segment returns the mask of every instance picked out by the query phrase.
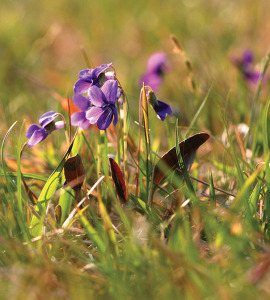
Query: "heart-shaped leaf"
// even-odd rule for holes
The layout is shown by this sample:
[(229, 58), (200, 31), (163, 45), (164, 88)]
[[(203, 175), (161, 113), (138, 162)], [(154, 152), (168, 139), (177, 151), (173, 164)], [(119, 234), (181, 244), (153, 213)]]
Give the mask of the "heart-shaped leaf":
[[(174, 147), (163, 155), (158, 162), (155, 167), (154, 174), (154, 183), (157, 187), (169, 174), (179, 167), (178, 159), (176, 149), (176, 147)], [(182, 158), (186, 165), (187, 169), (190, 169), (195, 157), (196, 152), (199, 147), (209, 139), (209, 134), (205, 133), (198, 133), (179, 143), (180, 150)]]

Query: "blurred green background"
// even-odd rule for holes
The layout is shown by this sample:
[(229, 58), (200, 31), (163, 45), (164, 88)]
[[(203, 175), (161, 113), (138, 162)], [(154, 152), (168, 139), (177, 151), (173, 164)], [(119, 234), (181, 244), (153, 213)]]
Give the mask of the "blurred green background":
[[(72, 95), (73, 84), (78, 79), (78, 72), (87, 66), (80, 47), (83, 47), (96, 66), (103, 63), (113, 62), (120, 80), (126, 92), (133, 111), (131, 112), (136, 117), (139, 92), (138, 79), (145, 70), (146, 61), (151, 54), (157, 51), (165, 51), (169, 56), (173, 69), (165, 79), (164, 84), (158, 94), (159, 98), (172, 104), (175, 112), (179, 111), (184, 120), (183, 110), (187, 103), (193, 99), (188, 86), (188, 74), (182, 59), (172, 53), (172, 44), (169, 37), (171, 32), (176, 36), (192, 63), (196, 81), (199, 88), (199, 99), (203, 97), (214, 81), (215, 88), (209, 101), (222, 103), (238, 84), (239, 75), (228, 59), (231, 54), (240, 54), (243, 49), (253, 49), (257, 63), (261, 62), (270, 45), (270, 0), (229, 0), (225, 1), (211, 0), (152, 0), (148, 1), (138, 0), (104, 0), (78, 1), (72, 0), (42, 1), (26, 0), (20, 1), (2, 0), (0, 6), (0, 91), (1, 105), (0, 109), (1, 137), (15, 120), (21, 121), (25, 118), (32, 122), (37, 122), (40, 115), (46, 111), (60, 109), (59, 104), (44, 87), (52, 88), (63, 96)], [(214, 130), (217, 120), (212, 121), (208, 129)], [(249, 97), (249, 88), (241, 93)], [(238, 116), (239, 121), (243, 121), (244, 116)], [(235, 108), (241, 115), (241, 108)]]

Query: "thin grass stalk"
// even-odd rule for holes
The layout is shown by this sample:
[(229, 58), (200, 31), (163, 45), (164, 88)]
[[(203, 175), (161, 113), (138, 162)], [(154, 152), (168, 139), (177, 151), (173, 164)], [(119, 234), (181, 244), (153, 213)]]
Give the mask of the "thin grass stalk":
[(189, 189), (191, 193), (195, 195), (195, 191), (191, 181), (189, 175), (187, 168), (183, 159), (182, 156), (179, 145), (178, 128), (178, 120), (177, 118), (175, 129), (175, 136), (176, 150), (178, 161), (178, 162), (181, 172), (183, 175), (188, 188)]
[[(265, 164), (266, 182), (270, 183), (270, 165), (269, 167), (270, 160), (269, 147), (268, 126), (268, 116), (270, 104), (270, 97), (268, 97), (268, 98), (263, 111), (263, 116), (262, 120), (263, 124), (262, 123), (263, 137), (264, 154), (265, 158)], [(270, 191), (269, 186), (266, 191), (266, 195), (264, 203), (264, 211), (265, 215), (264, 218), (268, 226), (267, 233), (269, 237), (270, 235), (270, 228), (269, 230), (270, 222)]]
[[(8, 130), (4, 137), (3, 142), (2, 140), (1, 153), (2, 167), (4, 174), (9, 195), (10, 195), (11, 203), (14, 212), (14, 210), (13, 193), (11, 189), (11, 185), (14, 185), (12, 180), (9, 178), (7, 170), (6, 170), (7, 168), (4, 157), (4, 146), (7, 138), (13, 128), (17, 122), (18, 121), (15, 121)], [(15, 189), (15, 186), (14, 187)]]
[(99, 210), (103, 223), (103, 228), (105, 233), (107, 233), (110, 241), (113, 246), (115, 254), (118, 256), (119, 256), (119, 251), (116, 237), (111, 219), (110, 218), (105, 206), (103, 202), (100, 194), (98, 194), (98, 198)]
[(198, 95), (197, 86), (191, 62), (187, 56), (186, 53), (175, 36), (172, 34), (171, 33), (170, 38), (173, 44), (174, 49), (173, 50), (174, 53), (177, 54), (181, 56), (187, 69), (189, 73), (189, 77), (191, 85), (190, 87), (195, 99), (195, 104), (199, 103), (198, 102)]
[[(237, 155), (236, 150), (232, 141), (228, 126), (227, 113), (228, 106), (226, 104), (226, 111), (224, 116), (223, 117), (223, 121), (227, 136), (229, 144), (232, 150), (232, 154), (235, 166), (236, 166), (238, 181), (240, 189), (242, 187), (244, 183), (244, 179), (243, 175), (238, 159)], [(227, 103), (228, 105), (228, 100)]]
[(92, 148), (89, 143), (83, 131), (81, 131), (85, 144), (86, 142), (87, 147), (91, 153), (92, 158), (96, 167), (97, 169), (98, 167), (93, 151)]
[(250, 135), (252, 126), (255, 121), (256, 121), (258, 112), (257, 105), (262, 85), (262, 82), (266, 73), (270, 60), (270, 51), (268, 51), (263, 67), (259, 82), (257, 88), (252, 104), (251, 111), (251, 115), (249, 123), (249, 130), (247, 134), (245, 146), (245, 148), (247, 148), (248, 142)]
[[(121, 131), (121, 123), (120, 125), (121, 120), (119, 120), (116, 128), (117, 138), (117, 162), (120, 167), (121, 165), (121, 144), (120, 139), (121, 133), (120, 135)], [(120, 110), (119, 105), (117, 105), (118, 115), (120, 116)], [(118, 118), (120, 119), (122, 118)]]
[(98, 191), (98, 186), (101, 181), (105, 178), (105, 176), (101, 176), (97, 181), (91, 188), (87, 193), (87, 194), (76, 206), (70, 213), (68, 217), (65, 221), (62, 226), (63, 229), (67, 228), (70, 224), (77, 211), (77, 207), (80, 207), (88, 198), (91, 195), (95, 188), (97, 188)]
[(145, 140), (146, 160), (146, 192), (147, 198), (149, 195), (149, 184), (151, 173), (151, 151), (150, 138), (149, 127), (148, 108), (148, 102), (147, 100), (145, 87), (143, 84), (141, 101), (142, 109), (143, 120), (144, 126)]
[(128, 108), (127, 99), (125, 93), (123, 93), (123, 109), (124, 113), (123, 126), (123, 154), (124, 172), (124, 180), (126, 185), (127, 193), (128, 195), (128, 187), (129, 189), (128, 180), (128, 162), (127, 158), (128, 148), (127, 138), (128, 132), (128, 123), (127, 125), (128, 119)]
[(212, 173), (210, 170), (210, 204), (212, 209), (215, 209), (216, 207), (216, 200), (215, 189), (213, 179)]
[[(139, 196), (140, 188), (140, 183), (139, 185), (140, 179), (140, 175), (141, 165), (140, 167), (141, 159), (140, 160), (141, 152), (141, 137), (142, 113), (142, 99), (141, 94), (140, 92), (139, 107), (139, 128), (138, 145), (138, 151), (137, 164), (136, 179), (136, 187), (135, 196), (137, 197)], [(135, 160), (134, 161), (135, 163)]]
[[(262, 123), (262, 119), (259, 119), (258, 122), (257, 121), (255, 125), (254, 123), (255, 130), (254, 135), (252, 140), (252, 144), (251, 153), (250, 163), (254, 165), (254, 158), (256, 157), (257, 153), (256, 148), (259, 143), (258, 138), (259, 140), (259, 134), (263, 125)], [(260, 115), (262, 114), (263, 108), (262, 106), (260, 109)], [(245, 144), (246, 146), (246, 143)]]
[(79, 216), (83, 226), (86, 230), (88, 236), (96, 245), (100, 253), (103, 254), (106, 252), (106, 247), (103, 241), (98, 233), (94, 228), (88, 221), (81, 210), (77, 208), (78, 210), (78, 216)]
[(209, 98), (210, 93), (212, 89), (212, 84), (208, 91), (203, 101), (197, 111), (192, 120), (190, 124), (189, 129), (186, 135), (187, 138), (191, 132), (193, 127), (195, 123), (199, 117)]
[[(128, 195), (128, 162), (127, 158), (128, 148), (128, 144), (127, 140), (129, 123), (128, 105), (127, 98), (123, 88), (120, 82), (116, 76), (116, 72), (114, 69), (115, 75), (115, 77), (121, 89), (123, 98), (123, 115), (124, 113), (123, 120), (123, 124), (121, 118), (122, 117), (120, 117), (118, 122), (122, 125), (118, 126), (122, 129), (121, 135), (122, 139), (121, 140), (122, 149), (123, 157), (123, 164), (124, 168), (123, 177), (126, 185), (127, 193)], [(121, 116), (119, 106), (120, 105), (117, 105), (118, 113), (118, 115)], [(119, 161), (119, 165), (121, 161), (119, 158), (120, 158), (120, 153), (118, 156)], [(120, 129), (119, 128), (119, 133), (120, 131)]]
[[(102, 161), (101, 152), (101, 137), (100, 130), (98, 130), (97, 137), (97, 177), (98, 179), (101, 173), (101, 159)], [(99, 191), (99, 188), (98, 189)]]
[(21, 150), (20, 148), (21, 142), (22, 126), (21, 128), (18, 142), (17, 151), (17, 181), (16, 179), (17, 187), (17, 200), (19, 215), (20, 213), (21, 217), (23, 216), (23, 212), (22, 197), (22, 193), (21, 182), (22, 178), (21, 167)]
[(23, 235), (25, 241), (30, 241), (30, 235), (28, 229), (26, 225), (23, 208), (22, 193), (22, 182), (21, 163), (21, 151), (20, 147), (21, 145), (21, 141), (22, 131), (24, 127), (24, 123), (21, 127), (18, 141), (17, 152), (17, 178), (16, 182), (17, 188), (17, 200), (18, 214), (14, 215), (17, 219)]

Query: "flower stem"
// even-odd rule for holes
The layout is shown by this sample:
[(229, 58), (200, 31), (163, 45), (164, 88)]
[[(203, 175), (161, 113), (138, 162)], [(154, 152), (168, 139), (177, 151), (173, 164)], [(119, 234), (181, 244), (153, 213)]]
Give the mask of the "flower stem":
[(123, 127), (123, 145), (124, 147), (123, 152), (124, 170), (124, 179), (126, 186), (127, 192), (127, 196), (128, 194), (128, 170), (127, 153), (128, 149), (127, 140), (127, 104), (127, 100), (124, 92), (123, 95), (123, 108), (124, 112)]

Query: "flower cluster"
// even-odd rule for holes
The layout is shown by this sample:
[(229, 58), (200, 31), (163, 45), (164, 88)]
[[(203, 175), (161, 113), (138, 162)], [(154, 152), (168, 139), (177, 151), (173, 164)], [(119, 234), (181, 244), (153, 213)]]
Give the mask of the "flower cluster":
[[(122, 98), (121, 100), (122, 91), (119, 87), (113, 71), (107, 71), (113, 63), (105, 64), (93, 69), (84, 69), (79, 74), (79, 78), (74, 85), (74, 94), (72, 98), (73, 103), (79, 110), (71, 115), (71, 125), (85, 129), (95, 123), (100, 130), (106, 130), (113, 121), (114, 127), (118, 121), (117, 103), (122, 105)], [(148, 101), (156, 112), (159, 119), (164, 121), (167, 115), (172, 113), (171, 106), (157, 99), (154, 93), (161, 83), (161, 78), (165, 69), (166, 63), (166, 54), (159, 52), (150, 57), (147, 67), (147, 72), (141, 79), (146, 83), (150, 83), (151, 87), (147, 85), (147, 95)], [(26, 136), (29, 139), (27, 143), (29, 148), (43, 141), (52, 131), (65, 127), (64, 121), (55, 122), (55, 119), (62, 114), (50, 111), (41, 116), (39, 120), (39, 125), (33, 124), (27, 129)]]
[(115, 126), (119, 118), (118, 117), (116, 102), (121, 97), (121, 91), (118, 87), (118, 83), (115, 79), (114, 72), (104, 72), (112, 66), (112, 62), (108, 64), (104, 64), (94, 69), (88, 69), (82, 70), (79, 74), (79, 80), (74, 84), (74, 91), (73, 102), (80, 110), (79, 112), (75, 112), (71, 117), (71, 124), (74, 126), (78, 126), (86, 130), (91, 124), (96, 124), (100, 130), (104, 130), (108, 128), (112, 121)]

